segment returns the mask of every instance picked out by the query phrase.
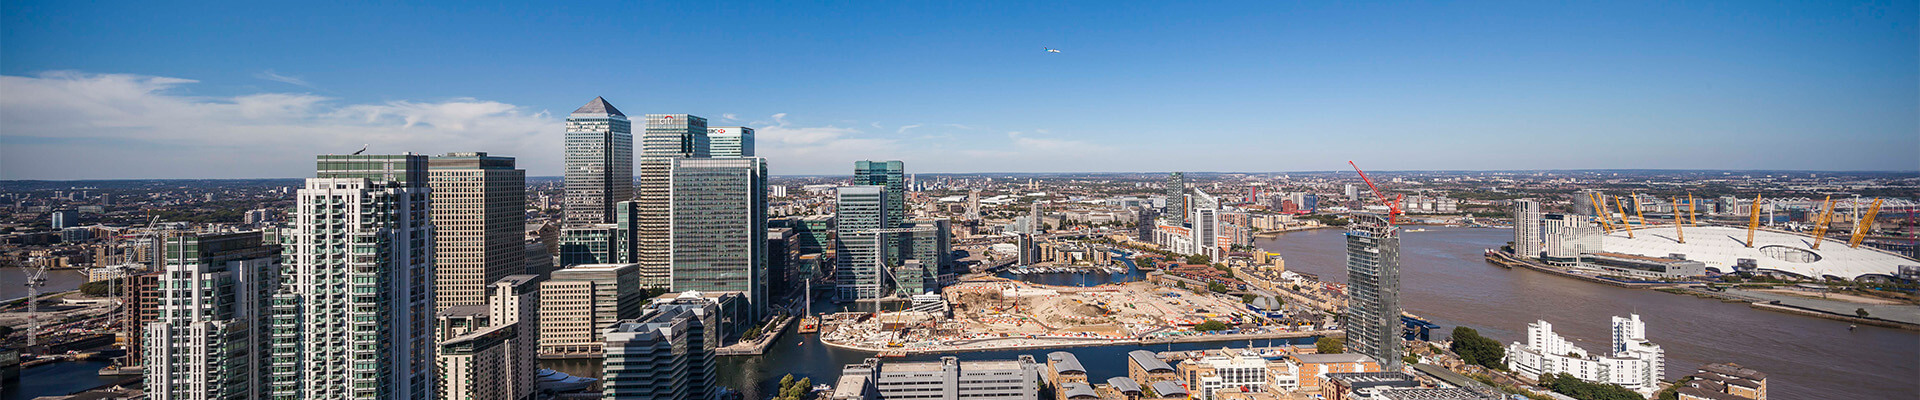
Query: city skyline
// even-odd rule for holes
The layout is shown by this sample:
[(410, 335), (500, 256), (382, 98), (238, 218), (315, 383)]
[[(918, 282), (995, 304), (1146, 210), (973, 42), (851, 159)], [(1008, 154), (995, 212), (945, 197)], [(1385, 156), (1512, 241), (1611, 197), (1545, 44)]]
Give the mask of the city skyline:
[[(270, 18), (234, 23), (224, 16), (246, 10), (11, 4), (0, 7), (7, 25), (0, 66), (2, 179), (253, 178), (303, 176), (300, 154), (349, 152), (367, 144), (379, 153), (481, 151), (518, 157), (531, 176), (559, 176), (563, 115), (583, 98), (602, 95), (634, 112), (706, 114), (716, 125), (753, 127), (774, 170), (800, 175), (837, 173), (847, 159), (902, 159), (924, 172), (1316, 171), (1352, 158), (1380, 170), (1675, 169), (1915, 170), (1920, 100), (1910, 95), (1917, 80), (1913, 4), (1803, 4), (1723, 10), (1708, 3), (1593, 6), (1517, 6), (1494, 10), (1434, 5), (1246, 8), (1241, 5), (1141, 6), (1112, 11), (998, 4), (828, 12), (769, 6), (716, 5), (685, 10), (690, 17), (658, 32), (605, 19), (661, 6), (606, 7), (591, 14), (563, 9), (315, 9), (314, 15), (361, 15), (375, 19), (363, 28)], [(593, 51), (569, 38), (602, 32), (610, 69), (556, 62), (564, 54)], [(691, 53), (685, 62), (634, 56), (659, 46)], [(735, 32), (691, 26), (722, 18), (763, 29)], [(1216, 155), (1194, 160), (1133, 157), (1154, 152)], [(1329, 152), (1355, 141), (1376, 144), (1369, 150)], [(420, 37), (414, 43), (373, 40), (366, 35)], [(99, 156), (96, 163), (61, 163), (80, 154)], [(762, 63), (719, 63), (732, 58), (780, 60)], [(1824, 146), (1798, 146), (1819, 137)]]

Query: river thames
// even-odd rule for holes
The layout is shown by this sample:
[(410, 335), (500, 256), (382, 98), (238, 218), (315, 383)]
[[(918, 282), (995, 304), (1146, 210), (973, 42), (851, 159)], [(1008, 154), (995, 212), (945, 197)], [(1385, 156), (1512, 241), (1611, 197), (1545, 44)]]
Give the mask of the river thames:
[[(1667, 378), (1676, 379), (1711, 361), (1737, 363), (1770, 374), (1770, 395), (1780, 399), (1913, 399), (1920, 390), (1920, 333), (1864, 326), (1850, 332), (1843, 322), (1750, 309), (1742, 304), (1590, 283), (1522, 269), (1508, 270), (1482, 261), (1483, 249), (1499, 247), (1511, 239), (1506, 229), (1426, 227), (1427, 231), (1402, 233), (1402, 298), (1404, 309), (1443, 326), (1435, 338), (1442, 339), (1453, 326), (1467, 325), (1504, 344), (1523, 339), (1526, 324), (1543, 318), (1554, 324), (1555, 332), (1594, 352), (1610, 349), (1610, 316), (1638, 313), (1646, 321), (1649, 339), (1667, 350)], [(857, 363), (871, 354), (829, 348), (818, 343), (815, 336), (788, 333), (763, 356), (722, 357), (718, 368), (720, 385), (742, 390), (748, 399), (766, 399), (784, 374), (812, 378), (815, 383), (831, 383), (843, 365)], [(1259, 247), (1283, 254), (1289, 269), (1317, 275), (1328, 281), (1345, 282), (1343, 230), (1298, 231), (1255, 241)], [(1090, 370), (1090, 376), (1101, 378), (1125, 375), (1124, 353), (1141, 346), (1105, 346), (1062, 349), (1075, 353)], [(1051, 284), (1089, 285), (1112, 279), (1138, 279), (1137, 273), (1110, 275), (1037, 274), (1019, 278)], [(1028, 353), (1043, 361), (1048, 349), (957, 353), (961, 359), (1008, 359)], [(597, 361), (546, 361), (542, 363), (566, 372), (598, 375)], [(1145, 346), (1156, 351), (1248, 346), (1243, 342)], [(914, 361), (938, 359), (936, 354), (887, 360)]]
[[(1767, 373), (1773, 399), (1914, 399), (1920, 386), (1920, 332), (1862, 326), (1850, 332), (1844, 322), (1751, 309), (1747, 305), (1639, 289), (1627, 289), (1565, 278), (1525, 269), (1506, 269), (1482, 261), (1483, 249), (1500, 247), (1512, 239), (1507, 229), (1421, 227), (1429, 231), (1402, 233), (1402, 308), (1445, 327), (1434, 335), (1439, 340), (1454, 326), (1465, 325), (1504, 343), (1524, 340), (1526, 324), (1543, 319), (1553, 324), (1555, 332), (1591, 351), (1610, 351), (1610, 316), (1638, 313), (1646, 323), (1648, 339), (1665, 349), (1667, 378), (1677, 379), (1712, 361), (1735, 363)], [(1317, 275), (1328, 281), (1345, 282), (1342, 229), (1295, 232), (1256, 240), (1257, 246), (1283, 255), (1288, 269)]]

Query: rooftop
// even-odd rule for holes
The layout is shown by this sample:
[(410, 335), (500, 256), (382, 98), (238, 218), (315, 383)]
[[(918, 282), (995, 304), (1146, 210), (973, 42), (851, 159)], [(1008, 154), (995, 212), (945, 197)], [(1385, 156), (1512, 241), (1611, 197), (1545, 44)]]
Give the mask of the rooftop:
[(1057, 351), (1048, 354), (1047, 356), (1050, 362), (1054, 364), (1057, 371), (1062, 372), (1078, 372), (1083, 374), (1087, 372), (1073, 353), (1061, 351)]
[(1144, 369), (1151, 371), (1160, 370), (1172, 371), (1174, 368), (1159, 358), (1157, 354), (1153, 352), (1145, 350), (1135, 350), (1128, 353), (1130, 360), (1139, 365)]
[(616, 108), (601, 97), (597, 97), (581, 107), (572, 112), (575, 114), (604, 114), (624, 117), (625, 115)]
[(1351, 363), (1374, 362), (1374, 360), (1366, 355), (1346, 353), (1340, 354), (1297, 354), (1290, 356), (1294, 359), (1302, 363)]

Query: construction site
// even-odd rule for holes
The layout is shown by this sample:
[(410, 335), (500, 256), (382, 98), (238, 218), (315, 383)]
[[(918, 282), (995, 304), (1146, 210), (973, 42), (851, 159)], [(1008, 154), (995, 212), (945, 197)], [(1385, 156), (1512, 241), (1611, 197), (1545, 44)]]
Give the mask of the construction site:
[(1239, 298), (1215, 293), (1200, 293), (1145, 281), (1118, 283), (1090, 287), (1052, 286), (984, 276), (948, 287), (937, 306), (922, 306), (909, 311), (878, 313), (843, 313), (825, 318), (821, 326), (821, 340), (830, 346), (877, 352), (886, 355), (1123, 344), (1264, 339), (1319, 336), (1338, 333), (1316, 329), (1313, 324), (1287, 323), (1250, 310)]

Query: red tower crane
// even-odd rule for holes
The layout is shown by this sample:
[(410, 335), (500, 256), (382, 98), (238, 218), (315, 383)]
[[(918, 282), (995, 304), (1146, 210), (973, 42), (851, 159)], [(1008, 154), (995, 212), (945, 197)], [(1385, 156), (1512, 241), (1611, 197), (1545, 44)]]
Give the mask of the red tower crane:
[[(1398, 205), (1398, 201), (1389, 201), (1377, 187), (1353, 161), (1348, 162), (1356, 171), (1380, 201), (1389, 207), (1388, 221), (1392, 224), (1397, 224), (1397, 216), (1403, 214)], [(1403, 200), (1404, 196), (1402, 194), (1399, 198)]]

